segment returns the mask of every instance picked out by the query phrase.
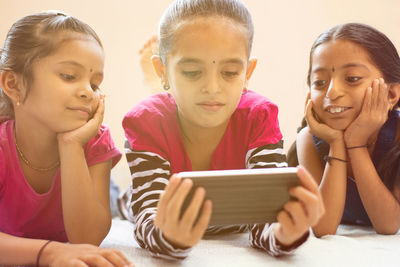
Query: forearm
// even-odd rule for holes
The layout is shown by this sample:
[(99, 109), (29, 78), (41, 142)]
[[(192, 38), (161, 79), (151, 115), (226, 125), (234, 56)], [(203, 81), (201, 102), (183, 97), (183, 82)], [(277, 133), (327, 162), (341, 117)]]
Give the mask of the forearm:
[[(30, 265), (34, 266), (36, 263), (40, 249), (46, 244), (47, 240), (33, 239), (17, 237), (3, 233), (0, 233), (0, 266), (7, 265), (17, 266), (24, 265)], [(45, 247), (42, 251), (39, 262), (40, 266), (47, 266), (56, 253), (56, 249), (63, 253), (63, 247), (65, 244), (53, 241)]]
[(84, 152), (82, 147), (74, 144), (60, 146), (61, 172), (62, 202), (64, 224), (68, 238), (71, 243), (88, 243), (96, 245), (100, 244), (107, 234), (111, 225), (111, 218), (110, 213), (104, 205), (102, 205), (99, 199), (96, 195), (94, 187), (85, 158)]
[(377, 233), (386, 234), (394, 234), (400, 229), (400, 206), (398, 201), (384, 184), (377, 173), (369, 154), (367, 148), (358, 148), (356, 149), (350, 149), (348, 153), (352, 165), (352, 169), (359, 193), (365, 209), (371, 221), (373, 226)]
[[(319, 186), (324, 203), (326, 212), (317, 225), (313, 229), (316, 236), (322, 236), (328, 234), (335, 234), (342, 217), (345, 204), (346, 194), (346, 185), (347, 163), (331, 158), (326, 164), (323, 176)], [(346, 154), (343, 140), (330, 144), (329, 157), (333, 157), (339, 159), (346, 160)]]

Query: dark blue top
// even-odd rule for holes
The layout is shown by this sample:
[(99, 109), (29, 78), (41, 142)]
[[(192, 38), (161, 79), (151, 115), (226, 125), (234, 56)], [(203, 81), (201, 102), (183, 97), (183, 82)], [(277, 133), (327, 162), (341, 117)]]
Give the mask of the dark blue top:
[[(344, 211), (341, 223), (348, 223), (364, 225), (371, 225), (371, 222), (365, 210), (359, 195), (356, 183), (353, 178), (347, 176), (346, 199)], [(382, 127), (379, 133), (375, 148), (373, 152), (372, 159), (374, 165), (376, 169), (379, 164), (386, 154), (393, 148), (396, 134), (397, 124), (400, 115), (400, 111), (393, 109), (389, 114), (388, 119)], [(325, 157), (329, 152), (329, 144), (313, 135), (312, 138), (321, 161), (325, 166), (326, 162)]]

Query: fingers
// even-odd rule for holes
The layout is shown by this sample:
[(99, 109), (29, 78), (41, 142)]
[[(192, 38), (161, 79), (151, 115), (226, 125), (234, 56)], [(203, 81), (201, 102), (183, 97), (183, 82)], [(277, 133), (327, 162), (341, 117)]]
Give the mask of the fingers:
[(101, 256), (97, 254), (87, 254), (89, 255), (82, 256), (81, 260), (85, 263), (90, 266), (94, 266), (109, 267), (113, 267), (113, 264), (111, 263), (102, 256)]
[(120, 267), (124, 267), (131, 264), (129, 261), (120, 251), (116, 250), (104, 250), (102, 253), (102, 254), (107, 261), (108, 261), (114, 266)]
[(160, 199), (157, 206), (157, 211), (155, 219), (155, 224), (160, 228), (161, 225), (165, 222), (167, 214), (167, 207), (169, 203), (170, 200), (181, 182), (181, 178), (176, 175), (172, 175), (164, 191), (160, 196)]
[(299, 200), (302, 204), (302, 206), (306, 215), (306, 221), (310, 226), (314, 226), (325, 212), (324, 203), (323, 205), (322, 197), (317, 184), (313, 178), (303, 167), (299, 166), (297, 173), (302, 185), (294, 188), (291, 188), (289, 192), (291, 196), (292, 196)]
[(302, 185), (307, 189), (312, 192), (316, 194), (317, 194), (321, 193), (319, 191), (318, 185), (315, 180), (309, 172), (301, 166), (298, 166), (297, 169), (297, 175), (299, 178)]
[(181, 220), (182, 226), (186, 228), (191, 230), (194, 223), (196, 219), (197, 218), (205, 196), (205, 189), (200, 187), (201, 188), (197, 188), (193, 197), (190, 204), (186, 210)]
[(290, 189), (290, 195), (294, 197), (300, 202), (306, 216), (305, 218), (308, 225), (311, 226), (315, 226), (324, 212), (324, 211), (325, 210), (320, 208), (323, 207), (322, 203), (322, 199), (321, 199), (315, 194), (314, 194), (303, 187), (299, 186), (294, 188)]
[(184, 179), (180, 184), (176, 191), (170, 200), (167, 207), (168, 217), (172, 220), (167, 220), (168, 223), (175, 224), (179, 221), (182, 206), (184, 201), (189, 193), (190, 190), (193, 184), (192, 180), (188, 179)]
[(305, 116), (305, 120), (306, 118), (307, 123), (311, 129), (313, 129), (317, 127), (318, 123), (315, 118), (312, 111), (312, 106), (313, 104), (311, 100), (308, 100), (306, 107)]
[(192, 234), (195, 240), (200, 240), (204, 234), (209, 224), (212, 213), (212, 204), (211, 200), (206, 200), (203, 205), (201, 215), (199, 219), (194, 227), (192, 231)]

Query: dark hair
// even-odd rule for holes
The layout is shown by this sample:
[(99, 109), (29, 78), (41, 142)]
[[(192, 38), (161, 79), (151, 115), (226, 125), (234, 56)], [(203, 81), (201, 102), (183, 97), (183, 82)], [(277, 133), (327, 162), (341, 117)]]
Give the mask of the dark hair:
[(248, 55), (250, 55), (251, 51), (254, 32), (253, 22), (250, 13), (244, 4), (239, 0), (175, 0), (167, 9), (162, 16), (159, 27), (159, 53), (163, 63), (166, 64), (166, 56), (171, 49), (173, 44), (175, 31), (180, 22), (198, 17), (208, 17), (217, 16), (228, 18), (242, 25), (246, 28), (248, 35)]
[[(365, 24), (355, 23), (348, 23), (346, 24), (338, 25), (322, 33), (316, 40), (312, 46), (309, 59), (309, 67), (307, 79), (308, 86), (310, 86), (310, 78), (312, 67), (312, 57), (315, 50), (318, 46), (324, 43), (335, 40), (345, 40), (353, 42), (364, 48), (368, 53), (374, 64), (382, 72), (385, 83), (400, 83), (400, 60), (399, 55), (394, 45), (387, 36), (374, 28)], [(394, 185), (400, 186), (400, 144), (398, 144), (382, 159), (377, 169), (377, 171), (387, 187), (391, 190), (393, 190)], [(400, 102), (399, 100), (396, 106), (399, 106)]]
[[(82, 38), (78, 34), (85, 35), (92, 38), (102, 47), (101, 41), (95, 32), (89, 25), (73, 17), (57, 11), (44, 11), (35, 14), (23, 17), (13, 24), (7, 35), (3, 49), (0, 50), (0, 72), (4, 70), (9, 70), (22, 75), (24, 83), (27, 89), (27, 95), (29, 91), (29, 87), (33, 80), (32, 73), (32, 65), (36, 60), (49, 55), (55, 51), (61, 43), (71, 39)], [(12, 104), (10, 100), (0, 87), (0, 116), (4, 115), (12, 118), (14, 114)]]

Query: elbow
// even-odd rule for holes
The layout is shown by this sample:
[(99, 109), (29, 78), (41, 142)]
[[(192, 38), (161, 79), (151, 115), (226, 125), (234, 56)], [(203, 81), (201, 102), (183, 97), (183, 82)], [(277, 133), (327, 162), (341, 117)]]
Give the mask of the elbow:
[(71, 233), (67, 232), (68, 240), (71, 244), (89, 244), (97, 246), (99, 246), (105, 238), (109, 232), (111, 227), (111, 220), (99, 227), (97, 226), (89, 227), (89, 229), (80, 229), (83, 231), (78, 231)]
[(379, 228), (375, 228), (376, 233), (382, 235), (395, 235), (399, 230), (399, 226), (397, 225), (393, 227), (391, 227)]
[(328, 228), (314, 227), (313, 230), (314, 235), (318, 238), (322, 237), (326, 235), (335, 235), (337, 230), (337, 228)]

